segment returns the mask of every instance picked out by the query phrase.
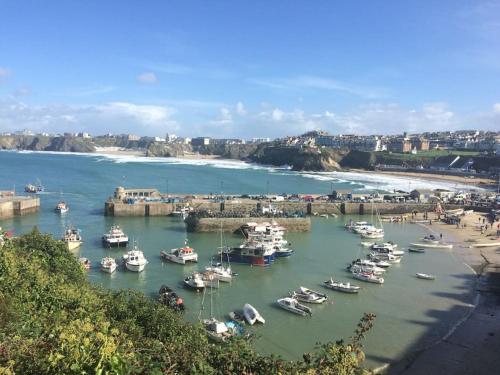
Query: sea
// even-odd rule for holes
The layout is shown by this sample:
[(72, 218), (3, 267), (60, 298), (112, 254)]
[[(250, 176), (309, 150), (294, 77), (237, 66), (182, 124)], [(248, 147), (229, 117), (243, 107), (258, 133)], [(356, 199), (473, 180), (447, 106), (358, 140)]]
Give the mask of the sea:
[[(390, 266), (383, 285), (365, 283), (352, 279), (345, 268), (352, 260), (366, 255), (367, 251), (360, 246), (360, 238), (344, 229), (344, 224), (350, 220), (371, 220), (370, 216), (312, 218), (312, 230), (307, 233), (287, 233), (286, 238), (296, 252), (291, 257), (278, 259), (269, 267), (231, 265), (238, 276), (231, 282), (204, 294), (183, 289), (182, 281), (185, 276), (208, 265), (220, 245), (220, 233), (187, 233), (182, 219), (167, 217), (104, 217), (104, 203), (118, 185), (133, 188), (156, 188), (163, 192), (182, 194), (206, 194), (211, 193), (238, 194), (295, 193), (327, 194), (336, 189), (359, 191), (388, 191), (438, 187), (460, 190), (469, 188), (459, 184), (362, 173), (338, 172), (313, 173), (292, 171), (287, 167), (271, 167), (230, 160), (204, 159), (152, 158), (118, 155), (35, 152), (0, 152), (0, 191), (13, 189), (22, 194), (25, 184), (40, 181), (45, 188), (38, 213), (0, 221), (0, 226), (17, 234), (28, 233), (34, 226), (60, 239), (66, 226), (73, 225), (81, 230), (84, 242), (81, 248), (74, 252), (76, 257), (85, 257), (93, 261), (88, 277), (91, 282), (113, 290), (128, 288), (141, 291), (155, 299), (161, 285), (169, 285), (182, 296), (186, 304), (185, 319), (195, 322), (212, 314), (223, 320), (230, 311), (241, 309), (246, 302), (256, 307), (266, 320), (266, 324), (246, 328), (254, 337), (253, 345), (260, 353), (279, 355), (288, 360), (300, 359), (303, 353), (311, 351), (320, 343), (343, 339), (348, 341), (364, 312), (376, 313), (375, 322), (365, 341), (366, 367), (377, 368), (435, 343), (470, 311), (473, 301), (474, 272), (449, 250), (429, 250), (424, 254), (407, 253), (399, 265)], [(143, 273), (128, 272), (122, 266), (112, 275), (99, 272), (99, 262), (105, 255), (120, 259), (124, 249), (104, 249), (100, 238), (114, 224), (119, 224), (144, 252), (149, 263)], [(276, 306), (276, 300), (302, 286), (328, 294), (328, 303), (312, 307), (312, 317), (296, 316)], [(385, 239), (396, 242), (403, 249), (427, 233), (425, 228), (415, 224), (384, 223)], [(186, 238), (199, 255), (199, 264), (185, 266), (162, 262), (159, 251), (182, 246)], [(321, 285), (331, 277), (359, 285), (363, 289), (356, 295), (343, 294), (326, 289)], [(224, 233), (224, 243), (230, 246), (240, 244), (243, 240), (240, 234)], [(54, 212), (55, 205), (62, 199), (70, 205), (70, 212), (61, 216)], [(414, 277), (417, 272), (436, 274), (434, 282)]]

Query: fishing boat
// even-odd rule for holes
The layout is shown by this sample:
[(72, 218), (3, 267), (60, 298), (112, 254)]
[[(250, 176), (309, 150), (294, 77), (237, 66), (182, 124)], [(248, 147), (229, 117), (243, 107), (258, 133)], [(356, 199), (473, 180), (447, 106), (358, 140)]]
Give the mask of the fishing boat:
[(82, 238), (78, 229), (71, 227), (67, 228), (62, 238), (62, 240), (66, 245), (68, 249), (69, 250), (73, 250), (81, 246), (82, 242)]
[(301, 302), (303, 302), (315, 304), (320, 304), (326, 302), (327, 298), (327, 295), (319, 292), (317, 292), (301, 286), (298, 291), (293, 291), (289, 293), (290, 297), (291, 297)]
[(181, 248), (176, 248), (169, 251), (163, 250), (160, 252), (160, 256), (165, 260), (180, 264), (186, 264), (186, 262), (198, 262), (198, 254), (194, 250), (194, 249), (188, 246), (188, 241), (186, 238), (185, 242), (185, 246)]
[(436, 277), (433, 275), (422, 273), (416, 273), (416, 277), (421, 279), (430, 280), (435, 280)]
[(126, 267), (129, 271), (136, 272), (142, 272), (145, 268), (148, 262), (144, 255), (142, 251), (138, 249), (136, 245), (134, 245), (134, 248), (126, 253), (122, 257)]
[(186, 287), (194, 290), (198, 292), (202, 291), (204, 290), (206, 285), (203, 279), (201, 274), (197, 272), (195, 272), (185, 278), (184, 278), (183, 282)]
[(444, 243), (440, 242), (436, 243), (424, 242), (420, 243), (411, 243), (410, 246), (417, 248), (432, 248), (449, 249), (453, 248), (453, 245), (451, 244)]
[(362, 281), (379, 284), (383, 284), (385, 279), (381, 277), (374, 274), (370, 272), (353, 272), (352, 274), (354, 278)]
[(91, 267), (91, 261), (88, 259), (84, 257), (80, 257), (78, 260), (80, 264), (84, 267), (85, 270), (89, 270)]
[(308, 307), (299, 303), (296, 299), (289, 297), (283, 297), (285, 298), (281, 298), (276, 301), (277, 305), (282, 308), (293, 313), (304, 316), (311, 315), (312, 315), (312, 310)]
[(44, 192), (44, 188), (39, 180), (38, 179), (36, 184), (29, 184), (25, 185), (24, 189), (26, 193), (36, 194)]
[(57, 205), (55, 209), (55, 212), (60, 214), (64, 214), (68, 212), (69, 210), (69, 205), (63, 201), (60, 201)]
[(264, 266), (270, 265), (275, 259), (275, 250), (272, 245), (256, 241), (247, 241), (238, 247), (226, 248), (222, 250), (229, 260), (230, 262), (235, 263)]
[(116, 271), (117, 265), (115, 259), (111, 257), (103, 257), (101, 261), (101, 271), (111, 274)]
[(122, 230), (118, 225), (113, 225), (108, 233), (104, 234), (102, 238), (103, 245), (107, 247), (125, 247), (128, 245), (129, 239), (128, 237)]
[(167, 306), (171, 308), (176, 311), (185, 311), (185, 306), (182, 298), (175, 293), (171, 288), (165, 285), (162, 285), (159, 291), (158, 301), (162, 304)]
[(409, 249), (408, 247), (408, 251), (414, 253), (425, 253), (426, 250), (423, 248), (414, 248), (410, 247)]
[(337, 291), (354, 294), (354, 293), (358, 293), (361, 288), (359, 286), (353, 285), (348, 282), (345, 283), (337, 281), (334, 281), (333, 278), (328, 279), (330, 280), (324, 281), (323, 285), (328, 288)]
[(245, 319), (250, 325), (254, 325), (257, 322), (261, 322), (259, 323), (265, 324), (265, 320), (257, 310), (251, 305), (247, 303), (243, 307), (243, 315)]

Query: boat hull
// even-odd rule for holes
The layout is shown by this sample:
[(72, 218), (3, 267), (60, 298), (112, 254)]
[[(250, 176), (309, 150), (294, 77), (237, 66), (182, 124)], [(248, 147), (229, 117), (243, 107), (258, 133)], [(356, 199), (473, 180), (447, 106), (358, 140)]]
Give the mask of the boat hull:
[(144, 264), (133, 264), (126, 262), (125, 265), (128, 270), (134, 272), (142, 272), (145, 268), (146, 265)]
[(110, 266), (101, 266), (101, 271), (105, 273), (111, 274), (115, 272), (118, 265), (114, 264)]
[(275, 254), (271, 255), (267, 255), (258, 257), (251, 256), (232, 253), (229, 253), (228, 256), (230, 263), (236, 263), (252, 265), (261, 266), (267, 266), (272, 264), (275, 259)]
[(68, 249), (68, 250), (72, 250), (76, 249), (80, 247), (82, 242), (80, 241), (67, 241), (69, 242), (65, 242)]
[(104, 240), (102, 242), (104, 247), (111, 248), (127, 247), (129, 241), (112, 242)]

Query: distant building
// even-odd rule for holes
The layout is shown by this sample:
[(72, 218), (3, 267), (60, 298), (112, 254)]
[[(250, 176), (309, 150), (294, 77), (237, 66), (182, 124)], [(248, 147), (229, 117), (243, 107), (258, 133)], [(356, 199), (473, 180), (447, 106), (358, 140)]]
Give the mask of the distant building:
[(164, 138), (158, 137), (154, 137), (154, 141), (157, 142), (164, 142), (167, 140)]
[(424, 203), (429, 202), (434, 197), (435, 199), (435, 195), (433, 191), (429, 189), (416, 189), (410, 192), (410, 197), (415, 200), (419, 202)]
[(407, 138), (397, 138), (393, 140), (392, 140), (389, 145), (389, 150), (393, 152), (402, 153), (406, 153), (411, 151), (412, 149), (412, 145), (409, 139)]
[(244, 144), (246, 143), (245, 140), (241, 139), (213, 139), (210, 141), (214, 144), (219, 144), (231, 145), (240, 144)]
[(165, 138), (166, 142), (170, 143), (176, 141), (178, 137), (174, 134), (169, 134), (167, 133)]
[(267, 143), (271, 141), (270, 138), (252, 138), (251, 143), (259, 144), (260, 143)]
[(127, 136), (127, 140), (130, 141), (138, 141), (140, 140), (140, 136), (130, 134)]
[(209, 137), (195, 137), (197, 138), (192, 138), (191, 143), (191, 145), (196, 146), (210, 145), (211, 138)]

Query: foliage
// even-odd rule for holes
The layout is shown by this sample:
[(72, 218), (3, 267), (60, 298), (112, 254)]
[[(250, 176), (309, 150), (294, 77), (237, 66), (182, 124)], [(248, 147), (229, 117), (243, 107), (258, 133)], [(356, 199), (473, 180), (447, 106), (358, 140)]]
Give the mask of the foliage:
[(201, 327), (186, 322), (175, 312), (151, 300), (141, 293), (129, 290), (114, 292), (104, 290), (89, 283), (81, 266), (60, 242), (35, 230), (15, 240), (7, 240), (0, 250), (0, 374), (230, 374), (357, 374), (363, 371), (360, 367), (363, 357), (361, 341), (372, 324), (374, 315), (365, 315), (354, 335), (346, 345), (341, 341), (322, 345), (313, 352), (306, 355), (302, 361), (292, 362), (273, 356), (263, 356), (254, 351), (250, 342), (237, 338), (224, 345), (211, 344)]

